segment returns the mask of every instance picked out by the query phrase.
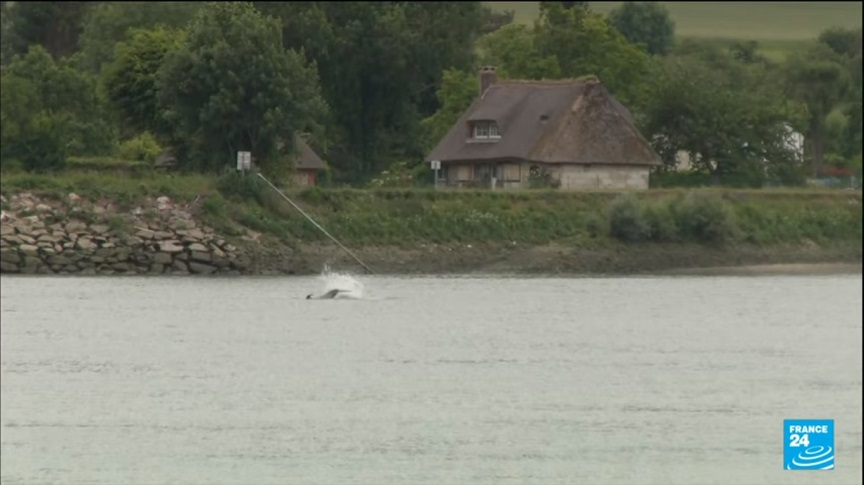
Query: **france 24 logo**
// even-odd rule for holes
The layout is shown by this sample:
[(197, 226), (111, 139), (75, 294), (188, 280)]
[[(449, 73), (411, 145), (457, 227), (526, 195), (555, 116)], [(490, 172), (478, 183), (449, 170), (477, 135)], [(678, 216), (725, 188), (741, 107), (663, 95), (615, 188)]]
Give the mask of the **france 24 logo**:
[(834, 420), (784, 420), (784, 468), (788, 470), (833, 470), (835, 453), (834, 440)]

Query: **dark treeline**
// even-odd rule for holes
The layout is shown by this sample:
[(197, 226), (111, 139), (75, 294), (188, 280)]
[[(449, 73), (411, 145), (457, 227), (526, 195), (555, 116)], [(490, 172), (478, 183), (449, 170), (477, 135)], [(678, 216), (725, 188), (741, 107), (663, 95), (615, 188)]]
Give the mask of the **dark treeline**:
[[(278, 174), (298, 134), (330, 162), (333, 182), (362, 185), (386, 172), (429, 173), (419, 162), (477, 95), (477, 70), (483, 65), (496, 65), (500, 79), (554, 79), (596, 75), (633, 113), (640, 128), (666, 164), (658, 172), (674, 169), (677, 156), (686, 152), (698, 175), (731, 185), (800, 184), (806, 178), (839, 168), (861, 172), (862, 90), (861, 30), (830, 29), (780, 63), (761, 57), (757, 43), (744, 39), (734, 44), (676, 39), (667, 10), (654, 2), (627, 2), (606, 17), (591, 11), (589, 2), (541, 2), (541, 14), (533, 26), (513, 24), (513, 12), (493, 12), (479, 2), (2, 2), (2, 130), (0, 148), (3, 166), (42, 170), (62, 167), (68, 156), (113, 156), (151, 161), (170, 146), (184, 170), (218, 172), (231, 168), (238, 150), (250, 150), (261, 168)], [(794, 132), (805, 134), (804, 160), (789, 142)]]

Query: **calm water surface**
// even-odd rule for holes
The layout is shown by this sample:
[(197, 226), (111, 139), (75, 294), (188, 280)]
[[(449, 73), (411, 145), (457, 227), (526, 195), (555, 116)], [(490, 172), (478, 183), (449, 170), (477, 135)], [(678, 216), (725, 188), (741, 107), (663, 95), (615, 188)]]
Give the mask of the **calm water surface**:
[[(861, 484), (862, 469), (862, 275), (839, 276), (607, 278), (416, 278), (360, 277), (366, 288), (364, 300), (306, 301), (305, 294), (322, 289), (317, 278), (182, 279), (178, 278), (2, 278), (2, 374), (1, 378), (2, 484), (249, 484), (732, 484)], [(783, 419), (835, 419), (836, 469), (832, 471), (782, 471)]]

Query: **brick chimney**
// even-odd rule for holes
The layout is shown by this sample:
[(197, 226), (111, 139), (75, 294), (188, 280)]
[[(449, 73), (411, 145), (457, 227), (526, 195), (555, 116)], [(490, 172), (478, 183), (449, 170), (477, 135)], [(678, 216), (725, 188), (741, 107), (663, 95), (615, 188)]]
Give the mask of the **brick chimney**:
[(489, 87), (497, 82), (497, 76), (496, 67), (486, 66), (481, 68), (479, 75), (480, 98), (482, 98), (486, 91)]

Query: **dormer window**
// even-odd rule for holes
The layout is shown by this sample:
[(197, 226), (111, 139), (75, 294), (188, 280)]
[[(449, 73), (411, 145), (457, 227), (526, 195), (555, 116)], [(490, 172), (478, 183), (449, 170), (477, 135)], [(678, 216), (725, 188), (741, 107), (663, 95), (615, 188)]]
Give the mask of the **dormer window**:
[(473, 130), (473, 138), (478, 139), (498, 139), (501, 137), (499, 132), (497, 123), (493, 121), (478, 121), (474, 123)]

